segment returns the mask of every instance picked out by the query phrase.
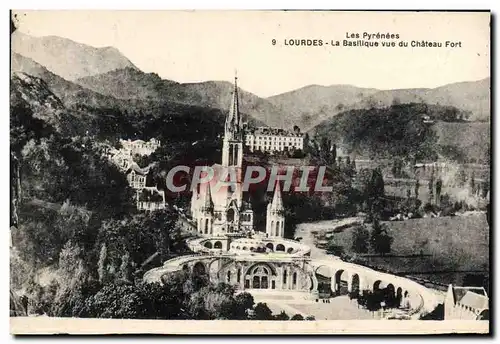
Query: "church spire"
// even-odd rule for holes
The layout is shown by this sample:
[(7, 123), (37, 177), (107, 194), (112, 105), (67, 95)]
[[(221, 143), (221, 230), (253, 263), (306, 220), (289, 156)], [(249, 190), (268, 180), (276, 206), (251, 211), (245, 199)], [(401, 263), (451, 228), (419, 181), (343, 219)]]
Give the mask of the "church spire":
[(235, 134), (240, 132), (241, 120), (239, 110), (239, 99), (237, 83), (237, 75), (235, 70), (235, 77), (233, 95), (230, 108), (229, 113), (226, 119), (226, 134), (230, 132)]
[(276, 186), (273, 198), (271, 205), (271, 208), (275, 210), (282, 210), (284, 209), (283, 204), (280, 188), (280, 186), (279, 181), (276, 185)]
[(213, 210), (213, 203), (211, 195), (210, 187), (210, 183), (208, 181), (206, 184), (204, 197), (203, 202), (203, 208), (210, 211)]

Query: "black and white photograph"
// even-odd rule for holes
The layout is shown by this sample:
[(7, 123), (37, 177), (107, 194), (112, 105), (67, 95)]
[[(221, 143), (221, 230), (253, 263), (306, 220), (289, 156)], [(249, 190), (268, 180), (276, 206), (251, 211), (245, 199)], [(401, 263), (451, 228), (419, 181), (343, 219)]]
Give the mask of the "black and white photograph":
[(11, 334), (69, 333), (232, 334), (395, 334), (490, 333), (490, 297), (491, 167), (490, 12), (293, 11), (57, 10), (12, 10), (10, 28), (10, 311)]

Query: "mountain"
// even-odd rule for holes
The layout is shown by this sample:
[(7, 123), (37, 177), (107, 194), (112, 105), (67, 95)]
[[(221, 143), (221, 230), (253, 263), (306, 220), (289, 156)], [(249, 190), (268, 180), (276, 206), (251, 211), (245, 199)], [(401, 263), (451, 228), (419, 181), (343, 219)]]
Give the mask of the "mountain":
[(431, 89), (426, 88), (382, 90), (363, 88), (347, 85), (337, 85), (327, 86), (311, 85), (289, 92), (267, 98), (281, 113), (286, 114), (290, 122), (295, 123), (304, 130), (308, 130), (321, 122), (346, 110), (379, 107), (387, 107), (399, 103), (422, 103), (456, 107), (461, 110), (470, 112), (469, 121), (488, 121), (490, 116), (490, 77), (479, 81), (454, 83)]
[(31, 59), (47, 68), (51, 72), (64, 78), (71, 81), (80, 78), (92, 75), (101, 74), (113, 70), (125, 68), (136, 68), (129, 60), (114, 47), (108, 47), (98, 48), (75, 42), (69, 39), (55, 36), (34, 37), (23, 33), (17, 30), (11, 36), (11, 50), (15, 52)]
[(23, 56), (14, 52), (11, 52), (11, 72), (19, 72), (42, 79), (47, 85), (50, 90), (63, 102), (66, 107), (71, 107), (78, 104), (83, 104), (96, 107), (110, 107), (116, 104), (115, 100), (96, 92), (92, 91), (65, 79), (49, 71), (43, 66), (29, 58)]
[(374, 106), (379, 107), (389, 106), (395, 103), (409, 103), (418, 102), (430, 104), (437, 104), (445, 106), (452, 106), (470, 112), (469, 121), (489, 121), (490, 115), (490, 78), (486, 78), (478, 81), (454, 83), (431, 89), (426, 88), (416, 89), (401, 89), (380, 91), (373, 94), (353, 106), (356, 108), (365, 108)]
[(299, 126), (302, 130), (307, 130), (324, 120), (344, 110), (361, 101), (366, 97), (379, 91), (375, 89), (361, 88), (349, 85), (335, 85), (329, 86), (311, 85), (296, 90), (267, 98), (280, 112), (286, 114), (288, 121)]
[(20, 72), (11, 72), (10, 95), (10, 101), (11, 109), (30, 109), (34, 117), (42, 120), (56, 127), (65, 110), (64, 104), (61, 101), (55, 94), (51, 92), (47, 85), (42, 79)]
[[(190, 105), (214, 108), (228, 112), (234, 85), (224, 81), (211, 81), (196, 83), (179, 83), (170, 80), (162, 79), (155, 73), (145, 73), (133, 68), (126, 68), (79, 79), (74, 82), (99, 93), (121, 99), (144, 99), (162, 101), (168, 101)], [(240, 111), (247, 116), (247, 120), (258, 125), (266, 124), (279, 126), (281, 119), (285, 118), (276, 107), (268, 101), (244, 90), (239, 87), (240, 105)]]

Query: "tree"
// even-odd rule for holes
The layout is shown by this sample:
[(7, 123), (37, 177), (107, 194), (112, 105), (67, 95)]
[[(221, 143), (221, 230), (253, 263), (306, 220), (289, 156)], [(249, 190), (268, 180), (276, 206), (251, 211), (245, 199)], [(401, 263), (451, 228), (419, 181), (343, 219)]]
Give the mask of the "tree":
[(387, 226), (380, 223), (379, 218), (374, 218), (370, 240), (370, 244), (373, 250), (377, 253), (381, 255), (386, 255), (384, 254), (390, 253), (393, 239), (388, 233)]
[(260, 303), (260, 302), (255, 306), (254, 311), (254, 319), (257, 320), (273, 320), (272, 312), (269, 308), (266, 303)]
[(250, 309), (253, 309), (254, 303), (254, 299), (253, 297), (250, 293), (244, 292), (235, 296), (235, 301), (238, 309), (240, 309), (244, 311), (245, 312)]
[(289, 320), (304, 320), (304, 317), (300, 314), (296, 314)]
[(285, 321), (290, 319), (290, 318), (283, 310), (282, 312), (275, 316), (275, 320), (283, 320)]
[(305, 320), (310, 321), (315, 321), (316, 320), (314, 316), (310, 315), (306, 317)]
[(353, 238), (352, 241), (352, 250), (357, 253), (367, 253), (369, 244), (368, 242), (369, 240), (369, 232), (364, 225), (355, 228), (352, 233)]

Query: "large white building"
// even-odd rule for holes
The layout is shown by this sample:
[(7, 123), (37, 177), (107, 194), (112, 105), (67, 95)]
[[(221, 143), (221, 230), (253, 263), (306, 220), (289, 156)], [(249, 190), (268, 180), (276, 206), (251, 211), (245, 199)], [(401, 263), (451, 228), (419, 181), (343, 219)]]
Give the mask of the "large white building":
[(132, 156), (137, 154), (138, 155), (148, 155), (152, 154), (155, 150), (161, 146), (160, 141), (154, 138), (152, 140), (146, 141), (140, 139), (132, 141), (131, 139), (125, 140), (119, 140), (122, 146), (122, 150), (128, 154)]
[[(191, 215), (196, 224), (198, 233), (203, 236), (240, 236), (254, 231), (254, 214), (250, 202), (243, 200), (242, 177), (244, 132), (241, 123), (241, 115), (239, 111), (239, 103), (237, 85), (235, 78), (235, 86), (230, 110), (225, 123), (222, 157), (222, 164), (212, 165), (215, 175), (211, 182), (199, 185), (193, 190), (191, 205)], [(283, 204), (279, 187), (277, 187), (272, 202), (268, 205), (266, 233), (270, 237), (284, 237), (284, 227)], [(221, 176), (230, 170), (236, 171), (238, 181), (234, 187), (217, 185)]]
[(257, 151), (270, 152), (298, 150), (303, 150), (304, 146), (304, 136), (299, 132), (292, 132), (282, 129), (262, 127), (252, 128), (246, 130), (245, 137), (245, 144), (251, 152)]

